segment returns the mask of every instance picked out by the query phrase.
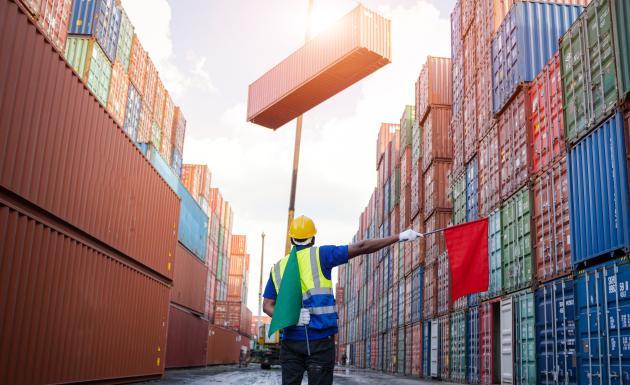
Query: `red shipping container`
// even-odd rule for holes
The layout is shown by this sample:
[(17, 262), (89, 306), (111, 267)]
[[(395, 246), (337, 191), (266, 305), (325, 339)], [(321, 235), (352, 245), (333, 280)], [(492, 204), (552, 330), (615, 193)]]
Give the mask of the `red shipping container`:
[(400, 232), (401, 230), (399, 221), (400, 217), (400, 210), (399, 205), (395, 205), (390, 215), (390, 234), (396, 234)]
[[(128, 70), (130, 81), (139, 93), (144, 96), (145, 90), (145, 82), (147, 74), (147, 64), (148, 56), (146, 52), (143, 48), (136, 34), (134, 34), (130, 53), (129, 66)], [(143, 105), (148, 104), (143, 99)]]
[(453, 156), (453, 144), (452, 139), (449, 135), (449, 126), (451, 119), (451, 108), (436, 107), (431, 109), (423, 123), (422, 132), (423, 139), (422, 164), (422, 170), (426, 172), (434, 159), (445, 160), (451, 160)]
[(479, 197), (479, 217), (487, 217), (489, 213), (499, 206), (501, 201), (500, 196), (501, 190), (500, 171), (499, 142), (496, 124), (479, 143), (479, 165), (478, 169)]
[(415, 218), (422, 209), (423, 202), (423, 198), (422, 191), (424, 188), (424, 180), (420, 160), (416, 161), (417, 162), (412, 162), (411, 173), (412, 173), (411, 177), (410, 198), (411, 196), (410, 209), (410, 218)]
[[(156, 275), (66, 223), (11, 195), (0, 191), (0, 237), (2, 241), (2, 268), (0, 272), (0, 312), (2, 316), (0, 355), (0, 370), (3, 384), (44, 384), (105, 380), (159, 377), (163, 374), (168, 308), (169, 286)], [(13, 18), (18, 12), (17, 5), (1, 2), (0, 12)]]
[(423, 66), (416, 84), (416, 101), (415, 105), (416, 119), (422, 124), (430, 108), (437, 106), (450, 107), (452, 103), (452, 71), (450, 58), (445, 58), (428, 56), (427, 61)]
[(531, 124), (532, 136), (531, 173), (536, 174), (548, 167), (564, 156), (566, 152), (564, 136), (562, 94), (560, 71), (560, 62), (559, 55), (558, 52), (542, 70), (528, 89), (531, 105)]
[(500, 150), (501, 174), (501, 197), (503, 201), (508, 198), (526, 184), (529, 178), (529, 166), (531, 146), (530, 145), (530, 123), (531, 105), (527, 87), (523, 87), (511, 101), (507, 105), (498, 117), (499, 146)]
[(448, 175), (451, 169), (452, 162), (449, 160), (434, 160), (431, 165), (424, 174), (424, 190), (423, 194), (424, 200), (424, 217), (427, 218), (436, 210), (448, 210), (452, 209), (452, 202), (447, 193), (448, 179)]
[(458, 57), (454, 58), (452, 65), (453, 90), (452, 111), (453, 116), (461, 120), (463, 114), (464, 92), (464, 58), (463, 53)]
[(176, 251), (174, 268), (173, 285), (171, 292), (171, 301), (200, 314), (204, 314), (205, 306), (206, 283), (208, 274), (208, 267), (182, 245), (178, 242)]
[(495, 341), (495, 338), (500, 338), (499, 331), (494, 329), (501, 327), (494, 322), (499, 320), (499, 297), (497, 299), (480, 304), (479, 309), (479, 317), (480, 331), (479, 335), (480, 369), (480, 384), (495, 384), (501, 382), (500, 370), (495, 370), (495, 367), (500, 364), (499, 358), (501, 353), (496, 351), (498, 341)]
[(171, 368), (186, 367), (205, 366), (207, 355), (207, 341), (208, 321), (201, 318), (176, 306), (171, 305), (169, 314), (167, 347), (166, 358), (166, 367)]
[[(425, 239), (426, 238), (422, 237), (417, 240), (412, 242), (405, 242), (411, 244), (412, 262), (412, 270), (419, 266), (424, 264), (425, 252), (424, 254), (425, 246)], [(419, 232), (424, 233), (424, 222), (422, 216), (418, 215), (413, 219), (411, 228)]]
[(413, 376), (421, 377), (422, 373), (422, 326), (421, 322), (416, 322), (412, 327), (412, 340), (413, 338), (412, 347), (412, 368), (411, 372)]
[(129, 80), (125, 69), (120, 62), (116, 61), (113, 66), (112, 71), (107, 102), (107, 110), (118, 125), (122, 127), (124, 122), (128, 94)]
[(495, 123), (495, 120), (492, 111), (492, 70), (490, 54), (490, 50), (488, 49), (480, 54), (478, 67), (475, 78), (476, 105), (477, 127), (478, 137), (481, 138), (486, 135), (488, 131), (492, 128)]
[(363, 6), (359, 5), (327, 30), (311, 39), (304, 45), (251, 84), (249, 86), (247, 120), (269, 128), (276, 129), (377, 70), (391, 61), (390, 32), (390, 21)]
[(477, 153), (478, 134), (477, 123), (477, 112), (475, 87), (472, 87), (467, 93), (464, 100), (464, 130), (463, 134), (464, 138), (464, 144), (463, 148), (464, 152), (464, 163), (468, 163)]
[(235, 364), (239, 363), (240, 351), (244, 337), (238, 334), (238, 332), (215, 325), (209, 325), (207, 333), (207, 348), (206, 365), (224, 365)]
[(41, 0), (37, 22), (54, 47), (61, 52), (64, 52), (64, 50), (71, 13), (72, 4), (72, 0)]
[[(473, 21), (475, 18), (475, 4), (478, 2), (484, 0), (462, 0), (462, 35), (467, 36), (474, 30), (474, 26), (479, 22), (475, 20), (475, 22), (473, 25)], [(472, 24), (473, 28), (470, 28)]]
[(177, 241), (177, 229), (179, 214), (179, 199), (132, 142), (121, 128), (117, 126), (60, 55), (41, 35), (28, 17), (20, 12), (16, 4), (4, 1), (0, 3), (0, 11), (6, 22), (0, 26), (0, 35), (15, 38), (0, 40), (0, 52), (13, 52), (0, 63), (0, 72), (6, 81), (0, 84), (0, 94), (11, 96), (0, 99), (0, 149), (0, 186), (12, 192), (164, 276), (172, 277), (171, 265)]
[(450, 125), (450, 137), (452, 138), (453, 146), (453, 155), (452, 174), (458, 174), (465, 170), (464, 153), (464, 131), (463, 116), (459, 117), (453, 115)]
[(216, 283), (217, 285), (216, 277), (216, 273), (210, 271), (207, 276), (206, 285), (205, 310), (204, 314), (208, 320), (212, 323), (214, 323), (214, 314), (216, 298)]
[(232, 235), (231, 240), (231, 245), (230, 254), (233, 255), (246, 255), (247, 253), (247, 249), (246, 244), (247, 236), (245, 235)]
[(458, 0), (455, 4), (453, 9), (450, 15), (451, 31), (451, 57), (453, 61), (461, 55), (463, 34), (462, 27), (462, 13), (461, 4), (462, 0)]
[[(436, 262), (439, 255), (440, 255), (446, 251), (446, 247), (443, 232), (439, 232), (424, 236), (425, 242), (425, 264), (430, 264)], [(431, 231), (447, 227), (451, 220), (452, 214), (451, 210), (444, 211), (438, 210), (426, 219), (424, 228), (425, 232), (431, 232)]]
[(567, 175), (566, 158), (562, 158), (550, 168), (538, 175), (533, 181), (533, 225), (535, 230), (534, 243), (535, 260), (537, 265), (536, 277), (541, 281), (545, 282), (563, 275), (571, 273), (571, 246), (569, 218), (568, 184)]
[(437, 261), (426, 264), (425, 267), (423, 281), (423, 300), (422, 304), (423, 308), (422, 314), (424, 319), (431, 319), (435, 317), (437, 313)]
[(406, 333), (405, 340), (405, 375), (412, 375), (413, 361), (413, 326), (408, 324), (405, 328), (405, 335)]
[[(474, 93), (475, 83), (475, 74), (477, 67), (477, 63), (475, 54), (477, 48), (476, 31), (476, 27), (473, 26), (466, 35), (463, 42), (463, 66), (464, 88), (464, 96), (470, 92)], [(475, 0), (462, 0), (465, 2), (473, 3)]]
[(449, 381), (450, 376), (450, 319), (449, 314), (439, 318), (439, 334), (440, 344), (439, 359), (440, 377), (443, 381), (445, 380)]

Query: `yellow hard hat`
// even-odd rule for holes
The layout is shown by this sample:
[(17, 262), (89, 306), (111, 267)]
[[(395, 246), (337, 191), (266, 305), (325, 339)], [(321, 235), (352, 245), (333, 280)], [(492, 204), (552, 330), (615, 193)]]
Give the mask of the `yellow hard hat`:
[(289, 237), (296, 239), (307, 239), (312, 237), (316, 235), (317, 231), (314, 222), (309, 218), (305, 216), (300, 216), (292, 220), (289, 230)]

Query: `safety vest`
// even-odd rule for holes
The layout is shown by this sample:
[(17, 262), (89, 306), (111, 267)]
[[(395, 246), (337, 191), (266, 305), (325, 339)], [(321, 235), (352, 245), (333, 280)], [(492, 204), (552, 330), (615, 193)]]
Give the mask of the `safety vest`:
[[(322, 272), (319, 255), (319, 248), (315, 247), (311, 247), (297, 251), (297, 258), (300, 275), (303, 307), (309, 309), (311, 317), (308, 327), (315, 329), (324, 329), (333, 327), (337, 327), (337, 311), (332, 286), (332, 281), (324, 276)], [(272, 272), (272, 278), (277, 293), (279, 292), (280, 284), (289, 256), (289, 254), (274, 265)]]

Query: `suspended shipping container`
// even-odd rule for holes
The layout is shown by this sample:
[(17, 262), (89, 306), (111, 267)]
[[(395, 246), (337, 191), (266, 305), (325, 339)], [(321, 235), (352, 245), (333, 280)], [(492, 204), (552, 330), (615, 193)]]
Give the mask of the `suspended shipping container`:
[(568, 154), (568, 163), (570, 218), (572, 241), (572, 260), (574, 264), (581, 264), (589, 260), (621, 250), (630, 248), (630, 197), (628, 177), (629, 162), (628, 153), (628, 143), (624, 137), (624, 123), (622, 114), (618, 112), (572, 148)]
[(171, 304), (168, 325), (168, 336), (166, 356), (166, 367), (171, 368), (186, 367), (205, 366), (207, 357), (207, 340), (206, 335), (208, 331), (208, 321), (203, 319), (198, 316)]
[(269, 128), (276, 129), (365, 77), (391, 61), (390, 33), (390, 21), (362, 6), (357, 7), (324, 32), (316, 36), (249, 86), (247, 120)]
[(568, 29), (584, 8), (580, 6), (565, 4), (550, 4), (539, 2), (520, 2), (513, 5), (492, 40), (493, 98), (493, 112), (498, 114), (512, 97), (522, 83), (532, 81), (558, 49), (558, 40)]
[(536, 269), (536, 275), (539, 281), (547, 281), (571, 273), (571, 234), (569, 220), (569, 192), (565, 157), (533, 179), (532, 185), (533, 197), (533, 216), (534, 240), (533, 245), (535, 253)]

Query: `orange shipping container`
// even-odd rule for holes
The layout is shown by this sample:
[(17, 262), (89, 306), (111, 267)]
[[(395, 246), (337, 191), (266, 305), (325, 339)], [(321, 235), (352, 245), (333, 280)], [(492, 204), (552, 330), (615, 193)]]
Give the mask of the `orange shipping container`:
[(129, 68), (128, 70), (130, 81), (141, 95), (145, 96), (145, 81), (147, 74), (147, 62), (148, 58), (146, 52), (143, 48), (137, 36), (134, 33), (130, 55)]
[(173, 147), (179, 151), (179, 154), (183, 154), (183, 148), (186, 129), (186, 120), (180, 108), (177, 105), (174, 109), (173, 123), (172, 134), (172, 143)]
[(247, 255), (240, 256), (238, 255), (230, 255), (229, 260), (229, 275), (234, 276), (238, 276), (243, 277), (245, 273), (249, 270), (249, 259)]
[(358, 6), (327, 30), (312, 39), (249, 86), (247, 120), (269, 128), (276, 129), (365, 77), (391, 61), (390, 36), (390, 21), (362, 6)]
[[(443, 232), (438, 232), (433, 234), (425, 236), (425, 263), (430, 264), (436, 261), (439, 255), (446, 251), (446, 247)], [(446, 211), (438, 210), (425, 220), (425, 231), (428, 232), (447, 227), (451, 220), (452, 214), (451, 210)]]
[(137, 137), (137, 141), (140, 143), (147, 143), (151, 142), (152, 136), (152, 122), (153, 116), (152, 111), (148, 103), (143, 102), (141, 106), (140, 119), (139, 118)]
[(243, 275), (237, 276), (239, 275), (231, 275), (228, 277), (227, 298), (228, 302), (229, 301), (241, 302), (247, 299), (245, 297), (246, 295), (245, 284)]
[(60, 51), (63, 52), (65, 45), (71, 12), (72, 0), (42, 0), (40, 6), (39, 15), (37, 19), (39, 25), (53, 45)]
[(232, 239), (231, 247), (230, 251), (231, 255), (239, 255), (241, 256), (247, 254), (246, 239), (247, 239), (246, 235), (232, 235), (231, 239)]
[(198, 164), (184, 164), (182, 168), (182, 180), (186, 188), (198, 202), (200, 198), (204, 198), (210, 201), (211, 172), (206, 165)]
[(416, 94), (415, 92), (416, 103), (415, 107), (416, 113), (416, 118), (422, 123), (429, 109), (434, 106), (445, 106), (450, 107), (452, 103), (452, 76), (451, 60), (447, 58), (433, 57), (429, 56), (421, 71), (418, 81), (416, 83)]
[(422, 156), (422, 170), (426, 171), (434, 159), (451, 160), (453, 155), (453, 144), (452, 139), (449, 134), (449, 124), (451, 120), (451, 108), (433, 108), (423, 123), (422, 132), (423, 138), (422, 143), (423, 147)]
[(113, 66), (107, 102), (107, 109), (114, 119), (117, 124), (122, 127), (124, 120), (127, 101), (129, 81), (126, 71), (120, 62), (116, 61)]
[(245, 338), (238, 334), (238, 332), (215, 325), (209, 325), (208, 335), (206, 365), (216, 365), (235, 364), (239, 362), (239, 358), (241, 343)]
[(200, 314), (204, 314), (205, 306), (206, 284), (208, 273), (208, 267), (194, 255), (178, 242), (175, 258), (174, 269), (173, 286), (171, 290), (171, 302), (178, 304)]
[(435, 210), (442, 209), (446, 209), (447, 210), (452, 208), (452, 202), (447, 192), (448, 182), (448, 175), (451, 168), (451, 160), (434, 160), (431, 165), (424, 174), (424, 215), (427, 219)]
[(143, 99), (143, 104), (146, 104), (153, 112), (154, 110), (153, 106), (154, 106), (157, 83), (159, 79), (157, 70), (154, 64), (148, 54), (146, 56), (146, 64), (144, 80), (144, 92), (142, 93)]
[(154, 117), (154, 121), (163, 129), (162, 125), (164, 117), (164, 109), (167, 93), (164, 85), (158, 74), (157, 75), (155, 89), (155, 94), (153, 104)]

